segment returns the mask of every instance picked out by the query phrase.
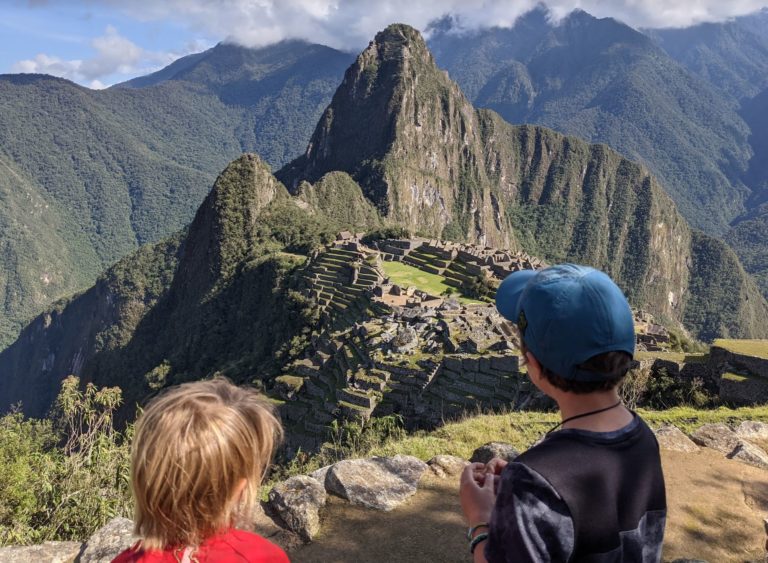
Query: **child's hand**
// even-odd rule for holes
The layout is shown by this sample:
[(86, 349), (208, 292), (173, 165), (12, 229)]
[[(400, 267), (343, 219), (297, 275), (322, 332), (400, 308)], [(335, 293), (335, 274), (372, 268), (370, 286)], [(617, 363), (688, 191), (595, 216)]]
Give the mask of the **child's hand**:
[(503, 469), (508, 465), (507, 461), (500, 458), (492, 458), (485, 466), (485, 471), (494, 475), (500, 475)]
[(488, 522), (495, 503), (496, 494), (494, 488), (496, 479), (490, 473), (486, 479), (485, 465), (481, 463), (474, 463), (466, 466), (461, 476), (460, 487), (460, 498), (463, 513), (471, 526), (483, 522)]

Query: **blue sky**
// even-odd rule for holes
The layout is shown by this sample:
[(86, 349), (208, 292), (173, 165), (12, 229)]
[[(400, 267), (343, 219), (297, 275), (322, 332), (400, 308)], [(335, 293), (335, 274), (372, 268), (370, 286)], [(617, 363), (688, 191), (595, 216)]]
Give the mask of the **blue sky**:
[[(190, 52), (198, 52), (215, 44), (218, 39), (189, 28), (185, 22), (171, 18), (143, 21), (110, 6), (79, 2), (32, 4), (25, 2), (2, 2), (0, 8), (0, 73), (36, 70), (62, 76), (91, 87), (107, 85), (155, 70)], [(24, 64), (24, 61), (34, 61), (36, 65)]]
[[(99, 88), (159, 69), (183, 55), (204, 50), (223, 40), (253, 47), (263, 46), (285, 38), (299, 38), (351, 51), (362, 49), (378, 30), (393, 22), (404, 22), (423, 30), (429, 22), (450, 13), (466, 29), (490, 26), (511, 26), (517, 17), (538, 4), (539, 0), (0, 0), (0, 73), (37, 72), (61, 76), (92, 88)], [(599, 17), (614, 17), (636, 27), (681, 27), (707, 21), (722, 21), (728, 18), (749, 13), (768, 6), (768, 0), (543, 0), (555, 21), (577, 7)]]

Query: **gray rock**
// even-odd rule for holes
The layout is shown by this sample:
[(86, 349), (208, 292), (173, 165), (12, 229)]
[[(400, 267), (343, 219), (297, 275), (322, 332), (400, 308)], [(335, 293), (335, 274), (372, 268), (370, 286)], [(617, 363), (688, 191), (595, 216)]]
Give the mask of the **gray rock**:
[(466, 460), (452, 455), (437, 455), (428, 461), (427, 464), (432, 472), (439, 477), (443, 478), (451, 476), (456, 476), (460, 474), (468, 463)]
[(290, 529), (298, 534), (307, 541), (311, 541), (320, 529), (319, 510), (326, 505), (326, 492), (322, 483), (312, 477), (302, 475), (291, 478), (277, 485), (270, 491), (269, 496), (270, 505), (278, 514)]
[(413, 349), (418, 345), (418, 336), (416, 332), (413, 328), (407, 326), (399, 330), (396, 336), (391, 342), (393, 349), (396, 353), (404, 353)]
[(768, 454), (762, 449), (746, 441), (740, 441), (736, 447), (727, 457), (729, 458), (738, 460), (753, 466), (765, 469), (768, 469)]
[(94, 533), (87, 541), (79, 563), (108, 563), (122, 551), (129, 548), (135, 544), (139, 539), (133, 535), (133, 521), (123, 517), (116, 517)]
[(74, 563), (82, 548), (81, 542), (60, 541), (50, 541), (42, 544), (27, 546), (16, 546), (0, 548), (0, 563)]
[(428, 465), (413, 456), (398, 455), (393, 457), (376, 457), (368, 459), (342, 460), (331, 467), (326, 477), (326, 490), (348, 500), (352, 503), (380, 510), (389, 511), (402, 503), (416, 492), (419, 481)]
[(494, 442), (490, 442), (481, 446), (474, 451), (470, 459), (470, 462), (488, 463), (492, 458), (500, 458), (509, 462), (513, 461), (520, 453), (512, 446), (510, 444)]
[(757, 421), (744, 421), (735, 429), (735, 433), (738, 437), (749, 440), (764, 440), (768, 441), (768, 423)]
[(725, 424), (719, 423), (717, 424), (706, 424), (691, 434), (691, 439), (697, 444), (717, 450), (727, 455), (731, 453), (739, 443), (739, 437)]
[(328, 465), (321, 468), (310, 473), (309, 476), (315, 479), (324, 485), (325, 484), (326, 476), (331, 466), (332, 465)]
[(662, 449), (690, 453), (699, 451), (699, 447), (677, 427), (673, 425), (664, 425), (655, 432), (659, 445)]
[(511, 356), (495, 356), (490, 359), (490, 366), (494, 369), (506, 373), (517, 372), (519, 369), (519, 360), (518, 356)]

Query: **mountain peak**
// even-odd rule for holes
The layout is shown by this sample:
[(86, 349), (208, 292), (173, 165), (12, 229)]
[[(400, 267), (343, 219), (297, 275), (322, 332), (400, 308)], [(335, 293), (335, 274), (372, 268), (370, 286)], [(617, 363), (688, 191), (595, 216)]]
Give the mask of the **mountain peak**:
[(368, 197), (384, 211), (388, 208), (385, 195), (386, 187), (381, 185), (381, 174), (377, 168), (389, 150), (404, 119), (412, 121), (418, 118), (411, 107), (410, 115), (405, 109), (413, 104), (419, 105), (426, 89), (432, 93), (443, 90), (445, 99), (454, 95), (461, 98), (461, 103), (469, 104), (457, 88), (437, 66), (420, 33), (409, 25), (393, 24), (377, 34), (347, 70), (343, 81), (320, 120), (304, 155), (281, 170), (277, 175), (286, 185), (294, 189), (302, 179), (314, 182), (328, 172), (336, 170), (348, 171), (363, 186)]
[(393, 23), (388, 26), (377, 34), (371, 44), (374, 44), (391, 48), (390, 54), (395, 54), (402, 51), (405, 48), (421, 48), (426, 51), (426, 44), (420, 32), (414, 28), (406, 24), (398, 23)]

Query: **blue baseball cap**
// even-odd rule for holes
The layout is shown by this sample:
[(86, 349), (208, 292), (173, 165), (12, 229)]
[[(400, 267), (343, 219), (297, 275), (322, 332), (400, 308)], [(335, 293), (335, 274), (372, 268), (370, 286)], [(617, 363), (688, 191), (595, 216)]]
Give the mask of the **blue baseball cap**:
[(566, 379), (578, 381), (602, 381), (606, 376), (589, 370), (579, 369), (579, 365), (596, 355), (612, 351), (624, 351), (634, 356), (635, 344), (634, 321), (630, 307), (623, 293), (608, 275), (594, 268), (571, 264), (561, 264), (541, 270), (522, 270), (511, 274), (504, 279), (496, 292), (496, 307), (503, 317), (517, 324), (526, 346), (541, 364), (554, 373)]

